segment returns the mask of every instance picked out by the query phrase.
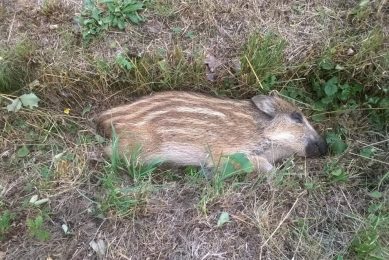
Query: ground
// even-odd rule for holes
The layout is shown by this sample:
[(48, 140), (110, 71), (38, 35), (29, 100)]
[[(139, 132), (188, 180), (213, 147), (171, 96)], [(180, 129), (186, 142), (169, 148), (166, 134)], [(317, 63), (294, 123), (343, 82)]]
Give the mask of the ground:
[[(138, 24), (126, 23), (123, 30), (110, 27), (87, 41), (81, 36), (86, 30), (75, 17), (86, 16), (83, 1), (57, 0), (10, 1), (4, 0), (0, 3), (0, 150), (0, 260), (5, 259), (389, 259), (388, 179), (389, 174), (388, 93), (388, 63), (389, 6), (386, 0), (366, 1), (320, 1), (210, 0), (194, 1), (146, 0), (140, 14), (144, 20)], [(256, 94), (274, 91), (300, 106), (315, 126), (327, 138), (332, 152), (326, 157), (315, 159), (293, 157), (277, 165), (277, 171), (270, 175), (258, 173), (242, 174), (224, 181), (206, 179), (198, 169), (159, 167), (150, 173), (135, 163), (128, 165), (102, 156), (103, 146), (108, 142), (96, 128), (95, 116), (107, 108), (126, 103), (142, 95), (172, 89), (193, 91), (239, 99), (248, 98)], [(40, 100), (37, 107), (23, 107), (16, 113), (5, 108), (20, 95), (35, 94)], [(105, 4), (99, 4), (100, 11), (106, 10)], [(229, 221), (222, 221), (227, 214)]]

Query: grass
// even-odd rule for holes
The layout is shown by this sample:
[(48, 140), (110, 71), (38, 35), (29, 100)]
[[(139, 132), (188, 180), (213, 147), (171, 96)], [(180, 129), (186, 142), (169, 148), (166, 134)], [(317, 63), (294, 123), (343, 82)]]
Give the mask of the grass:
[(31, 76), (33, 72), (33, 66), (29, 65), (29, 60), (34, 50), (34, 45), (25, 40), (17, 43), (15, 46), (7, 47), (0, 45), (0, 91), (1, 93), (17, 90), (25, 86)]
[(33, 237), (37, 239), (42, 241), (46, 241), (50, 239), (50, 235), (48, 231), (44, 229), (43, 224), (44, 226), (44, 219), (42, 215), (40, 213), (39, 215), (34, 218), (28, 219), (27, 219), (26, 223), (29, 234)]
[[(113, 2), (120, 9), (116, 14), (103, 5), (95, 5), (94, 9), (82, 8), (73, 1), (44, 1), (43, 6), (19, 6), (14, 18), (13, 6), (0, 5), (0, 42), (0, 76), (1, 108), (9, 105), (11, 99), (32, 92), (41, 100), (38, 107), (24, 107), (14, 113), (3, 110), (0, 119), (0, 224), (1, 252), (14, 259), (62, 256), (87, 258), (97, 254), (89, 246), (90, 241), (101, 239), (108, 245), (105, 257), (111, 259), (123, 257), (152, 258), (164, 257), (186, 259), (210, 258), (247, 259), (257, 258), (286, 259), (388, 259), (388, 130), (386, 121), (388, 117), (387, 78), (388, 58), (383, 19), (384, 12), (383, 1), (354, 3), (301, 2), (287, 3), (260, 1), (260, 5), (242, 1), (226, 4), (219, 0), (206, 2), (146, 1), (140, 11), (143, 22), (136, 26), (124, 18), (120, 26), (113, 24), (113, 18), (123, 18), (122, 1)], [(125, 160), (116, 154), (108, 160), (100, 155), (105, 141), (95, 129), (93, 118), (103, 110), (152, 92), (172, 89), (196, 91), (235, 98), (248, 98), (255, 94), (275, 91), (301, 106), (307, 116), (326, 137), (331, 149), (329, 157), (318, 159), (291, 158), (279, 164), (273, 175), (265, 176), (242, 170), (247, 163), (238, 155), (219, 166), (209, 180), (203, 170), (194, 168), (176, 169), (139, 164), (139, 151), (132, 151)], [(222, 65), (216, 67), (214, 80), (208, 80), (205, 59), (210, 54)], [(75, 15), (87, 20), (97, 7), (98, 18), (78, 28), (72, 23)], [(31, 206), (28, 201), (34, 194), (50, 202), (40, 206)], [(83, 45), (83, 35), (91, 38), (88, 45)], [(229, 221), (218, 224), (222, 216), (228, 216)], [(107, 22), (100, 27), (99, 22), (111, 15)], [(69, 243), (68, 234), (79, 244)]]
[(0, 240), (4, 240), (7, 233), (11, 228), (12, 219), (15, 217), (13, 214), (6, 210), (7, 211), (2, 212), (2, 213), (0, 216)]
[(270, 33), (263, 36), (257, 33), (253, 33), (249, 38), (246, 44), (241, 60), (241, 76), (247, 85), (257, 85), (257, 91), (266, 92), (270, 90), (275, 82), (277, 77), (278, 76), (285, 71), (283, 59), (284, 59), (284, 52), (286, 45), (285, 40), (278, 36)]

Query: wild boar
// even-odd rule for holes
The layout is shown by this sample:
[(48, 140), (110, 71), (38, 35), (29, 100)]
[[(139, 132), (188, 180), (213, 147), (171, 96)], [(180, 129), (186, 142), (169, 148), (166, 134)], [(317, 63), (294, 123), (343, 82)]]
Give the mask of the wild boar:
[[(144, 97), (130, 104), (110, 109), (100, 114), (97, 119), (100, 128), (108, 135), (112, 135), (112, 126), (119, 139), (119, 150), (121, 154), (125, 154), (140, 145), (141, 149), (140, 159), (145, 163), (155, 160), (160, 160), (180, 165), (206, 166), (211, 167), (223, 156), (236, 153), (244, 153), (258, 171), (263, 171), (267, 172), (273, 169), (273, 164), (281, 159), (289, 157), (294, 154), (305, 157), (320, 156), (326, 154), (327, 145), (323, 138), (319, 135), (296, 106), (275, 95), (268, 96), (260, 95), (252, 97), (251, 100), (236, 100), (224, 98), (218, 98), (196, 93), (173, 91), (168, 91)], [(109, 146), (105, 153), (111, 154)]]

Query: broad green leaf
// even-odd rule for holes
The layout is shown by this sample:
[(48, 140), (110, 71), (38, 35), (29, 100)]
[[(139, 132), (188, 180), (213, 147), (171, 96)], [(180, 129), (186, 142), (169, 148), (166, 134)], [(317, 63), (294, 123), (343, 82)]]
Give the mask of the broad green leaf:
[(135, 11), (138, 11), (143, 9), (143, 3), (137, 3), (133, 4), (130, 4), (126, 6), (123, 10), (124, 13), (131, 13)]
[(19, 98), (17, 98), (13, 100), (11, 104), (7, 105), (7, 107), (6, 107), (9, 112), (16, 112), (20, 110), (22, 106), (22, 103)]
[(95, 133), (95, 138), (98, 143), (101, 144), (105, 142), (105, 138), (100, 135), (96, 134)]
[(350, 89), (353, 94), (355, 94), (361, 92), (363, 90), (363, 86), (359, 84), (352, 84), (354, 85), (350, 86)]
[(121, 54), (119, 54), (116, 58), (116, 63), (123, 68), (127, 70), (130, 70), (135, 67), (134, 65), (131, 61), (127, 60), (125, 56)]
[(219, 217), (217, 224), (218, 227), (220, 227), (227, 222), (231, 221), (230, 220), (229, 213), (225, 212), (224, 213), (223, 211)]
[(382, 193), (378, 191), (372, 191), (374, 192), (370, 192), (369, 195), (373, 198), (374, 198), (378, 199), (382, 197)]
[(325, 97), (320, 100), (322, 104), (328, 105), (329, 104), (333, 103), (334, 99), (335, 96), (327, 96)]
[(362, 0), (361, 2), (360, 0), (359, 6), (361, 7), (365, 7), (369, 4), (370, 0)]
[(339, 97), (342, 101), (347, 101), (349, 99), (351, 92), (350, 88), (345, 88), (343, 89), (342, 90), (342, 91)]
[(313, 190), (315, 187), (315, 183), (311, 182), (306, 182), (305, 181), (304, 186), (307, 190)]
[(337, 77), (333, 77), (327, 81), (324, 86), (324, 92), (325, 92), (327, 96), (331, 96), (335, 94), (337, 92), (338, 88), (338, 79)]
[(327, 70), (332, 70), (335, 66), (330, 59), (324, 59), (319, 63), (321, 64), (319, 64), (322, 69)]
[(92, 107), (91, 103), (90, 105), (89, 103), (82, 111), (81, 115), (84, 116), (85, 114), (90, 112)]
[(246, 173), (249, 173), (253, 171), (254, 170), (254, 166), (244, 153), (236, 153), (229, 156), (230, 161), (235, 164), (235, 167), (242, 171)]
[(17, 157), (21, 158), (25, 157), (29, 154), (29, 150), (26, 146), (22, 146), (22, 147), (18, 149), (16, 153)]
[(125, 22), (122, 20), (118, 20), (118, 27), (120, 30), (124, 30), (125, 28)]
[(331, 151), (336, 155), (338, 155), (342, 153), (346, 150), (348, 146), (347, 145), (336, 133), (331, 132), (326, 134), (326, 140), (329, 146)]
[(316, 122), (320, 122), (326, 119), (326, 117), (324, 113), (319, 113), (321, 114), (315, 114), (311, 116), (311, 119)]
[(137, 24), (142, 21), (142, 19), (139, 15), (135, 14), (130, 14), (128, 17), (132, 23), (133, 22), (135, 24)]
[(331, 172), (331, 176), (332, 175), (337, 177), (343, 174), (343, 170), (340, 168), (338, 168)]
[(41, 100), (33, 93), (29, 93), (31, 94), (25, 94), (19, 97), (23, 105), (23, 106), (28, 107), (31, 109), (35, 108), (33, 107), (38, 107), (38, 102)]
[(114, 0), (101, 0), (98, 2), (102, 3), (106, 3), (104, 4), (110, 3), (114, 3)]
[(361, 149), (359, 153), (360, 155), (365, 157), (372, 158), (374, 156), (375, 152), (375, 148), (373, 147), (366, 147), (362, 149)]

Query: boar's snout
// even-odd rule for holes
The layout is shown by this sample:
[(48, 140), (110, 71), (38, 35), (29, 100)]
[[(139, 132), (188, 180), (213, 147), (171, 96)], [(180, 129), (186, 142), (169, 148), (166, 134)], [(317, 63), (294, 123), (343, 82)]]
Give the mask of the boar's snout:
[(311, 139), (308, 143), (305, 148), (306, 156), (309, 157), (317, 157), (326, 155), (328, 151), (328, 146), (325, 140), (321, 137), (318, 137), (314, 139)]

